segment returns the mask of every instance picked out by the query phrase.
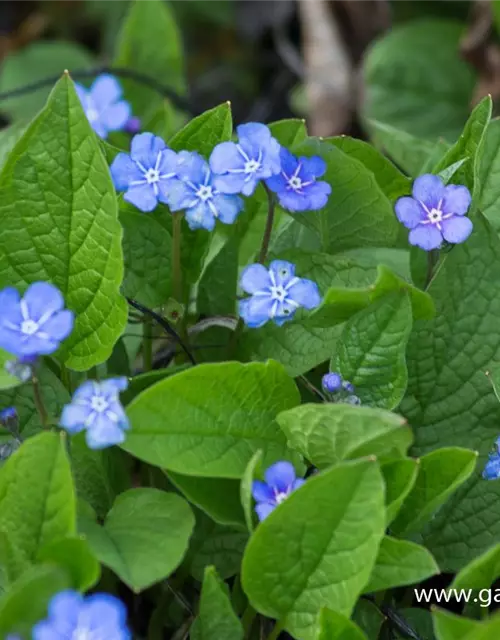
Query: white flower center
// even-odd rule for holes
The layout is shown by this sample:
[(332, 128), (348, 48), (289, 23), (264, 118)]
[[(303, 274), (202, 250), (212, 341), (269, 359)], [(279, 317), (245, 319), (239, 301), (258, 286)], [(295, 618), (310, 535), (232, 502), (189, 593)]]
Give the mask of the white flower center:
[(272, 286), (270, 290), (272, 299), (277, 300), (280, 302), (284, 301), (287, 295), (286, 291), (282, 285), (278, 285), (276, 286)]
[(29, 336), (36, 334), (39, 329), (39, 325), (34, 321), (30, 319), (25, 319), (21, 324), (21, 332)]
[(90, 403), (92, 410), (96, 411), (98, 413), (103, 413), (108, 407), (108, 403), (104, 397), (100, 396), (93, 396)]
[(289, 184), (291, 188), (295, 190), (299, 190), (302, 186), (302, 182), (300, 178), (297, 176), (292, 176), (289, 180)]
[(73, 632), (71, 636), (71, 640), (93, 640), (94, 636), (93, 632), (90, 629), (86, 628), (79, 627)]
[(288, 492), (276, 492), (275, 495), (275, 500), (278, 505), (282, 503), (288, 496)]
[(429, 221), (433, 224), (437, 224), (443, 220), (443, 214), (441, 210), (440, 209), (432, 208), (430, 212), (428, 213), (428, 217)]
[(99, 118), (99, 114), (97, 110), (91, 107), (88, 109), (86, 114), (88, 119), (90, 122), (94, 122)]
[(256, 160), (252, 159), (245, 162), (244, 169), (245, 173), (253, 173), (257, 171), (260, 167), (260, 163)]
[(204, 202), (212, 198), (213, 196), (212, 187), (207, 185), (201, 185), (196, 193), (196, 196)]
[(145, 178), (148, 184), (153, 184), (158, 182), (159, 180), (159, 172), (157, 169), (151, 168), (150, 167), (145, 174)]

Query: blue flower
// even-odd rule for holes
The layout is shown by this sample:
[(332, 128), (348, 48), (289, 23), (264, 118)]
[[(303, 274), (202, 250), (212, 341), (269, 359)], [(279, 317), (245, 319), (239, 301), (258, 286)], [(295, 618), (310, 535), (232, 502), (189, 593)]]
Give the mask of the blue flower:
[(347, 396), (345, 402), (352, 405), (361, 405), (361, 399), (357, 396), (355, 394)]
[(324, 390), (330, 393), (336, 393), (342, 389), (342, 378), (340, 374), (331, 372), (326, 374), (322, 378), (322, 386)]
[(280, 172), (281, 165), (280, 156), (280, 145), (272, 135), (268, 127), (258, 123), (248, 123), (237, 127), (238, 143), (230, 142), (224, 142), (217, 145), (214, 149), (209, 160), (211, 170), (215, 174), (214, 183), (216, 188), (223, 193), (231, 194), (240, 193), (247, 196), (252, 195), (259, 181), (270, 177)]
[(157, 206), (158, 202), (168, 204), (168, 194), (172, 181), (176, 174), (177, 153), (168, 148), (162, 139), (150, 133), (142, 133), (132, 138), (130, 155), (125, 153), (118, 153), (110, 167), (111, 174), (115, 187), (119, 191), (125, 191), (124, 199), (132, 204), (143, 212), (150, 212)]
[(482, 475), (484, 479), (490, 480), (494, 480), (500, 478), (500, 454), (497, 450), (495, 453), (491, 453), (483, 471)]
[(178, 155), (178, 161), (176, 169), (178, 180), (174, 181), (169, 193), (169, 206), (172, 211), (185, 210), (186, 221), (192, 230), (203, 228), (210, 231), (214, 229), (217, 218), (224, 224), (233, 224), (243, 207), (243, 200), (236, 195), (221, 194), (214, 184), (214, 178), (206, 161), (196, 152), (181, 151)]
[(95, 79), (90, 89), (87, 89), (79, 84), (75, 84), (75, 88), (84, 110), (91, 126), (94, 130), (101, 138), (106, 139), (109, 132), (123, 129), (130, 118), (131, 108), (128, 102), (121, 100), (122, 94), (122, 90), (120, 84), (112, 75), (107, 74), (103, 74)]
[(6, 372), (12, 376), (17, 377), (22, 382), (26, 382), (32, 378), (35, 367), (38, 361), (38, 356), (20, 356), (18, 359), (6, 362), (4, 368)]
[(128, 382), (125, 377), (107, 379), (103, 382), (85, 381), (74, 393), (71, 403), (64, 407), (59, 424), (71, 434), (78, 433), (86, 429), (86, 441), (90, 449), (100, 449), (124, 442), (125, 438), (125, 432), (129, 427), (129, 421), (120, 402), (119, 393), (127, 388)]
[(262, 264), (253, 264), (246, 267), (241, 274), (240, 285), (243, 290), (252, 296), (239, 302), (239, 311), (240, 315), (248, 327), (257, 328), (265, 324), (268, 320), (273, 320), (279, 327), (285, 322), (292, 319), (297, 309), (302, 306), (307, 309), (313, 309), (321, 303), (321, 297), (317, 285), (311, 280), (295, 277), (295, 266), (287, 261), (275, 260), (270, 264), (269, 271)]
[(398, 199), (395, 206), (395, 210), (398, 220), (403, 223), (406, 228), (410, 229), (409, 238), (409, 243), (428, 251), (439, 248), (444, 240), (454, 244), (464, 242), (469, 236), (473, 228), (471, 220), (465, 216), (471, 203), (471, 195), (468, 189), (464, 186), (451, 185), (445, 186), (438, 176), (427, 174), (417, 178), (414, 182), (412, 192), (413, 197), (406, 196)]
[(37, 282), (29, 286), (22, 298), (16, 289), (8, 287), (0, 291), (0, 347), (9, 352), (19, 357), (26, 356), (47, 355), (56, 351), (59, 347), (61, 341), (68, 337), (73, 328), (74, 320), (74, 315), (70, 310), (65, 310), (63, 297), (59, 289), (51, 284), (43, 282)]
[(128, 120), (125, 125), (125, 131), (130, 134), (134, 135), (138, 133), (140, 131), (141, 127), (141, 120), (137, 117), (133, 116), (128, 119)]
[(355, 389), (354, 385), (348, 381), (344, 381), (342, 384), (342, 386), (343, 390), (349, 393), (354, 393)]
[(132, 636), (127, 626), (127, 612), (122, 602), (113, 596), (102, 593), (97, 593), (86, 597), (74, 591), (67, 590), (59, 593), (53, 597), (49, 605), (47, 618), (35, 625), (32, 631), (32, 640), (73, 640), (78, 638), (92, 640), (131, 640)]
[(326, 204), (331, 191), (331, 187), (326, 181), (316, 181), (326, 172), (326, 164), (322, 158), (318, 156), (308, 157), (295, 157), (286, 148), (281, 148), (281, 173), (266, 180), (266, 184), (271, 191), (276, 192), (281, 206), (290, 211), (295, 212), (322, 209)]
[(264, 474), (265, 482), (254, 480), (252, 486), (252, 494), (257, 503), (255, 507), (256, 512), (260, 521), (264, 520), (267, 516), (295, 490), (304, 484), (306, 480), (296, 477), (295, 469), (290, 462), (280, 461), (269, 467)]
[(3, 424), (7, 423), (12, 420), (17, 420), (17, 412), (15, 408), (16, 407), (8, 407), (0, 411), (0, 423), (4, 423)]

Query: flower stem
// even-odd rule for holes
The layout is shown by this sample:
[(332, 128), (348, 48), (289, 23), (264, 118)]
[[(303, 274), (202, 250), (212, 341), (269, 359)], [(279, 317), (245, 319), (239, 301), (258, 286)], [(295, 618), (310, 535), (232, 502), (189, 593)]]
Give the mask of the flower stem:
[(43, 398), (40, 387), (38, 379), (34, 374), (32, 380), (34, 403), (40, 418), (43, 429), (48, 429), (48, 414), (44, 404)]
[(281, 621), (277, 621), (275, 625), (267, 639), (268, 640), (277, 640), (283, 630), (283, 625), (279, 622)]
[(266, 223), (260, 251), (258, 261), (260, 264), (264, 264), (266, 261), (274, 222), (275, 204), (274, 194), (270, 191), (268, 187), (264, 185), (268, 199), (268, 211)]
[(434, 273), (434, 269), (439, 260), (439, 250), (434, 249), (429, 251), (427, 257), (427, 271), (425, 285), (425, 291), (428, 288), (433, 277)]
[(143, 340), (142, 344), (143, 354), (143, 368), (144, 372), (152, 371), (153, 359), (153, 325), (151, 317), (145, 315), (143, 318)]
[(182, 282), (181, 259), (182, 221), (182, 214), (180, 213), (173, 214), (172, 227), (172, 295), (175, 300), (180, 303), (182, 302)]
[(244, 638), (248, 638), (250, 634), (256, 614), (255, 610), (249, 603), (245, 610), (241, 619), (242, 624), (244, 631)]

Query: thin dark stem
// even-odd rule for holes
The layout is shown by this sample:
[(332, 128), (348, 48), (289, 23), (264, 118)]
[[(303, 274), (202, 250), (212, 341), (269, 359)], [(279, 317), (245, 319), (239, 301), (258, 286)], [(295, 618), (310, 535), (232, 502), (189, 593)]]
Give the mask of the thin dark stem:
[(426, 290), (429, 286), (434, 274), (434, 269), (439, 259), (439, 250), (434, 249), (428, 252), (427, 259), (427, 271), (425, 285)]
[(158, 323), (181, 347), (192, 364), (195, 366), (196, 362), (192, 354), (176, 331), (171, 326), (166, 319), (152, 310), (129, 298), (127, 300), (130, 305), (144, 314), (148, 315)]
[(317, 395), (323, 402), (329, 402), (325, 395), (314, 385), (303, 375), (297, 377), (300, 383), (301, 382), (313, 395)]
[(43, 429), (48, 429), (48, 414), (44, 404), (43, 398), (40, 387), (38, 379), (34, 374), (32, 380), (34, 403), (40, 418)]
[(144, 317), (143, 332), (143, 339), (142, 343), (143, 355), (143, 370), (146, 372), (151, 371), (153, 362), (153, 340), (154, 338), (152, 328), (152, 319), (149, 315)]
[(260, 251), (258, 261), (260, 264), (264, 264), (266, 261), (271, 237), (273, 226), (274, 221), (275, 205), (275, 201), (273, 193), (264, 185), (268, 198), (268, 213)]
[[(152, 76), (127, 68), (106, 66), (89, 69), (78, 69), (70, 72), (70, 76), (75, 80), (90, 78), (100, 75), (102, 73), (109, 73), (121, 78), (129, 79), (148, 87), (163, 96), (167, 98), (178, 108), (185, 111), (192, 112), (188, 101), (171, 88), (159, 82)], [(61, 77), (60, 75), (51, 76), (6, 92), (0, 93), (0, 101), (30, 93), (39, 89), (54, 85)]]

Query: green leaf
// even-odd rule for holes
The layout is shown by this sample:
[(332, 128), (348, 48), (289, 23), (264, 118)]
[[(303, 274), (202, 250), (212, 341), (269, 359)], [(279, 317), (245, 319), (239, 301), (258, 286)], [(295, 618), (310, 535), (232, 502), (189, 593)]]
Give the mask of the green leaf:
[[(183, 56), (180, 34), (168, 4), (160, 0), (149, 0), (146, 4), (137, 0), (131, 6), (117, 39), (114, 66), (124, 67), (157, 79), (161, 83), (170, 87), (176, 92), (182, 94), (186, 90)], [(123, 83), (125, 98), (131, 102), (134, 115), (144, 118), (155, 110), (163, 99), (159, 92), (131, 79), (125, 79)]]
[(325, 403), (323, 404), (305, 404), (279, 414), (277, 420), (288, 439), (290, 446), (297, 450), (316, 467), (324, 468), (346, 459), (373, 455), (377, 456), (404, 455), (412, 440), (412, 435), (405, 420), (395, 414), (380, 409), (344, 404)]
[(188, 369), (192, 366), (189, 362), (177, 365), (171, 366), (167, 368), (155, 370), (134, 376), (130, 379), (128, 388), (121, 394), (121, 400), (123, 405), (127, 405), (141, 392), (160, 381), (170, 376)]
[(10, 389), (14, 387), (18, 387), (21, 383), (20, 379), (15, 376), (10, 375), (5, 369), (6, 363), (15, 359), (12, 355), (0, 348), (0, 390)]
[(454, 248), (444, 259), (429, 288), (437, 309), (436, 318), (431, 322), (417, 322), (408, 346), (409, 382), (407, 396), (401, 408), (415, 432), (415, 454), (420, 455), (440, 447), (456, 446), (478, 450), (480, 455), (477, 473), (439, 512), (424, 531), (424, 542), (444, 571), (455, 572), (489, 547), (500, 535), (500, 483), (487, 483), (479, 476), (498, 433), (500, 421), (500, 406), (485, 373), (498, 363), (500, 355), (500, 340), (496, 302), (500, 297), (500, 245), (497, 236), (481, 216), (474, 216), (474, 230), (467, 242)]
[[(73, 42), (39, 40), (25, 48), (11, 53), (3, 61), (0, 76), (0, 92), (9, 92), (39, 81), (61, 74), (66, 70), (73, 71), (90, 69), (94, 63), (92, 55), (87, 50)], [(49, 93), (49, 87), (43, 87), (35, 91), (2, 100), (1, 111), (8, 114), (12, 118), (25, 120), (24, 124), (43, 108)]]
[(198, 293), (197, 310), (199, 314), (207, 317), (225, 315), (235, 315), (237, 282), (238, 276), (238, 260), (239, 238), (231, 238), (204, 271), (198, 287)]
[(441, 157), (446, 152), (448, 145), (442, 139), (438, 142), (434, 142), (416, 137), (402, 130), (396, 128), (387, 123), (379, 122), (375, 120), (369, 120), (367, 124), (370, 130), (373, 141), (376, 146), (384, 151), (409, 175), (414, 178), (424, 173), (423, 169), (430, 162), (434, 165), (433, 159), (437, 153)]
[(381, 470), (384, 478), (386, 489), (386, 512), (388, 525), (393, 521), (414, 485), (418, 474), (419, 462), (420, 461), (408, 458), (403, 458), (389, 461), (381, 465)]
[(50, 543), (41, 548), (38, 557), (38, 561), (43, 564), (54, 564), (64, 568), (71, 577), (72, 583), (72, 587), (77, 590), (84, 592), (92, 588), (98, 581), (100, 577), (100, 566), (95, 557), (91, 551), (88, 543), (85, 539), (76, 537), (72, 538), (67, 538)]
[(500, 168), (500, 120), (498, 117), (490, 122), (486, 131), (484, 142), (483, 152), (480, 158), (478, 171), (477, 190), (475, 195), (478, 207), (490, 221), (497, 231), (500, 227), (500, 210), (499, 206), (500, 194), (500, 184), (499, 180)]
[(408, 295), (404, 291), (385, 295), (351, 318), (346, 324), (337, 347), (337, 354), (332, 358), (331, 371), (337, 371), (354, 385), (357, 394), (363, 403), (389, 409), (395, 408), (400, 402), (405, 392), (407, 383), (407, 371), (405, 359), (405, 352), (412, 325), (412, 313)]
[(312, 139), (293, 149), (295, 153), (302, 155), (320, 155), (326, 163), (327, 169), (322, 179), (332, 185), (332, 192), (325, 207), (319, 211), (314, 211), (293, 215), (294, 219), (315, 231), (320, 237), (322, 250), (326, 253), (334, 253), (358, 247), (379, 247), (393, 246), (398, 234), (399, 226), (391, 203), (378, 184), (373, 173), (360, 161), (348, 155), (332, 144)]
[(122, 447), (131, 454), (154, 465), (180, 473), (205, 477), (240, 478), (254, 452), (263, 449), (266, 466), (277, 460), (294, 456), (287, 448), (285, 439), (276, 422), (276, 415), (281, 411), (297, 405), (301, 399), (296, 386), (278, 363), (270, 362), (244, 365), (236, 362), (201, 365), (166, 379), (141, 393), (128, 407), (127, 412), (133, 426)]
[(365, 599), (359, 599), (352, 615), (353, 620), (365, 633), (370, 640), (378, 640), (381, 627), (385, 621), (385, 617), (374, 603)]
[(0, 130), (0, 167), (2, 167), (7, 159), (12, 149), (24, 133), (27, 127), (27, 123), (24, 120), (19, 122), (16, 122)]
[(184, 562), (189, 568), (190, 574), (198, 581), (202, 582), (204, 570), (207, 566), (214, 565), (222, 579), (227, 579), (239, 573), (244, 549), (248, 540), (248, 534), (237, 528), (216, 523), (201, 511), (196, 511), (196, 526), (190, 542), (189, 550)]
[(371, 459), (340, 464), (311, 478), (273, 511), (258, 527), (248, 543), (242, 563), (242, 585), (251, 603), (260, 612), (269, 617), (279, 619), (287, 630), (298, 640), (308, 640), (316, 637), (318, 612), (328, 606), (342, 615), (349, 616), (373, 568), (385, 525), (384, 491), (382, 478), (377, 464)]
[(412, 21), (395, 27), (369, 50), (364, 62), (365, 97), (363, 112), (364, 118), (385, 123), (415, 136), (425, 138), (434, 138), (440, 136), (452, 141), (458, 137), (467, 118), (476, 78), (470, 67), (459, 55), (459, 41), (463, 32), (463, 25), (455, 21), (427, 20)]
[(55, 87), (44, 110), (33, 122), (13, 150), (0, 175), (0, 224), (2, 228), (0, 243), (0, 284), (24, 288), (31, 282), (42, 280), (51, 282), (61, 289), (68, 307), (76, 313), (74, 330), (58, 352), (69, 368), (84, 370), (106, 360), (125, 325), (127, 312), (126, 303), (119, 293), (123, 273), (120, 226), (117, 217), (116, 197), (110, 176), (95, 135), (91, 129), (69, 77), (65, 75)]
[(242, 624), (234, 612), (231, 603), (227, 586), (222, 582), (217, 574), (215, 567), (211, 566), (205, 569), (199, 605), (198, 615), (191, 629), (190, 636), (193, 640), (243, 640), (244, 633)]
[(176, 151), (186, 150), (189, 151), (196, 151), (202, 155), (208, 157), (215, 146), (220, 142), (230, 140), (232, 135), (232, 123), (231, 106), (229, 102), (226, 102), (205, 112), (191, 120), (177, 133), (172, 138), (168, 143), (170, 147)]
[(54, 433), (43, 433), (28, 440), (10, 457), (0, 471), (0, 531), (6, 532), (12, 551), (8, 568), (9, 579), (14, 580), (33, 564), (37, 562), (40, 549), (50, 543), (75, 533), (76, 525), (76, 502), (69, 462), (65, 449), (65, 439)]
[[(435, 640), (431, 611), (419, 608), (403, 608), (398, 610), (398, 613), (403, 619), (413, 630), (418, 636), (420, 640)], [(404, 638), (405, 636), (401, 629), (398, 633), (398, 637)]]
[(464, 483), (472, 473), (476, 465), (477, 453), (473, 451), (456, 447), (436, 449), (420, 458), (419, 472), (414, 487), (406, 499), (396, 519), (391, 526), (391, 531), (399, 535), (418, 530), (429, 520), (438, 507), (442, 505), (458, 487)]
[(364, 593), (369, 593), (406, 585), (418, 583), (440, 572), (439, 568), (431, 554), (424, 547), (405, 540), (399, 540), (385, 535), (380, 546), (376, 562), (369, 580), (364, 589)]
[(468, 619), (464, 617), (445, 610), (436, 608), (432, 612), (436, 640), (459, 640), (472, 639), (476, 631), (481, 629), (481, 623), (477, 621)]
[[(301, 375), (330, 358), (341, 331), (340, 327), (320, 328), (310, 327), (307, 322), (301, 321), (301, 317), (310, 320), (311, 316), (308, 312), (302, 316), (298, 314), (294, 320), (279, 327), (270, 322), (260, 329), (253, 329), (244, 331), (239, 342), (239, 354), (243, 359), (262, 360), (272, 358), (282, 363), (291, 377)], [(376, 276), (376, 271), (373, 265), (365, 265), (344, 257), (335, 257), (322, 253), (307, 253), (300, 251), (283, 252), (279, 257), (296, 264), (296, 272), (299, 277), (311, 279), (317, 283), (321, 293), (325, 293), (329, 287), (366, 287), (372, 284)]]
[(31, 567), (12, 585), (9, 590), (0, 600), (0, 637), (5, 638), (9, 632), (30, 633), (33, 625), (46, 617), (47, 609), (50, 600), (57, 593), (71, 587), (71, 580), (68, 574), (60, 567), (45, 565)]
[(123, 284), (123, 294), (134, 299), (146, 306), (154, 308), (158, 307), (167, 301), (171, 294), (171, 235), (153, 216), (144, 214), (136, 210), (120, 208), (120, 221), (124, 230), (123, 247), (125, 266), (125, 278)]
[(372, 172), (375, 179), (382, 191), (390, 201), (393, 201), (409, 192), (411, 184), (410, 180), (400, 172), (395, 165), (375, 148), (364, 141), (347, 136), (340, 136), (328, 138), (326, 140), (337, 147), (347, 155), (361, 162), (365, 168)]
[(500, 544), (495, 544), (482, 554), (475, 558), (456, 575), (449, 589), (486, 589), (490, 587), (500, 575)]
[[(243, 507), (246, 525), (249, 532), (252, 533), (254, 529), (254, 524), (255, 518), (253, 508), (252, 486), (255, 477), (262, 474), (262, 451), (258, 450), (251, 459), (248, 464), (241, 480), (240, 491), (240, 495), (241, 503)], [(278, 424), (280, 424), (278, 415)]]
[(102, 527), (86, 518), (80, 518), (79, 527), (87, 539), (93, 552), (102, 564), (110, 568), (134, 591), (138, 592), (167, 577), (175, 570), (184, 557), (195, 522), (192, 512), (188, 505), (180, 496), (150, 488), (141, 488), (127, 491), (118, 496)]
[(366, 640), (366, 636), (356, 624), (340, 614), (325, 608), (321, 610), (319, 618), (319, 632), (315, 640)]
[(236, 480), (221, 478), (202, 478), (175, 473), (170, 471), (166, 474), (171, 481), (184, 495), (188, 500), (200, 508), (215, 521), (221, 524), (236, 525), (244, 530), (245, 524), (243, 509), (240, 501), (239, 484)]
[(466, 158), (468, 159), (453, 176), (453, 181), (457, 184), (465, 184), (472, 193), (475, 188), (477, 180), (481, 157), (480, 152), (488, 125), (490, 121), (492, 109), (492, 103), (491, 96), (487, 96), (475, 107), (466, 124), (463, 131), (458, 140), (449, 150), (435, 167), (433, 173), (439, 173), (451, 165)]
[(307, 136), (307, 128), (304, 119), (284, 119), (268, 124), (272, 134), (282, 146), (288, 147), (292, 147), (306, 140)]

